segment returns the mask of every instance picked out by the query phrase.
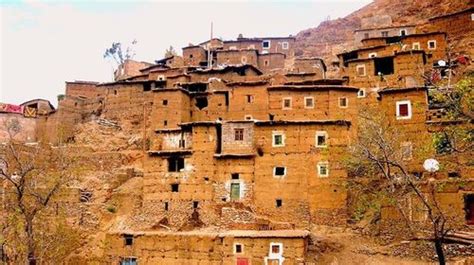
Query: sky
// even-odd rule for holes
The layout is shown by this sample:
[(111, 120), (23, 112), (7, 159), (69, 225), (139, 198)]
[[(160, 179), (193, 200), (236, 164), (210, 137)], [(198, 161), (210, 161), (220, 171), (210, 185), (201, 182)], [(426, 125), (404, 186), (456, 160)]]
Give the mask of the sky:
[(324, 20), (343, 17), (371, 2), (366, 0), (284, 1), (277, 2), (271, 1), (127, 1), (18, 1), (0, 0), (0, 102), (18, 104), (31, 99), (40, 98), (47, 99), (57, 106), (57, 95), (65, 93), (65, 81), (81, 80), (106, 82), (112, 80), (113, 66), (112, 62), (103, 58), (104, 51), (114, 42), (128, 44), (136, 40), (134, 47), (136, 60), (152, 62), (163, 57), (165, 50), (172, 45), (180, 55), (181, 47), (202, 42), (210, 37), (210, 23), (213, 22), (214, 36), (225, 40), (234, 39), (241, 33), (245, 37), (264, 37), (296, 35), (299, 31), (316, 26)]

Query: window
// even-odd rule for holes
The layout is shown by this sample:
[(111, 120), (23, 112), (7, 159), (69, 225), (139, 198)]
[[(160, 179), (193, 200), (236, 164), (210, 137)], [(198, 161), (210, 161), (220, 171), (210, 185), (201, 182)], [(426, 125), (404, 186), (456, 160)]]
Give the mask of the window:
[(137, 265), (137, 258), (131, 257), (123, 257), (125, 258), (121, 258), (120, 265)]
[(254, 118), (250, 115), (246, 115), (244, 116), (245, 120), (251, 120)]
[(304, 100), (305, 104), (305, 108), (314, 108), (314, 98), (312, 97), (305, 97)]
[(275, 147), (281, 147), (285, 145), (285, 137), (283, 133), (281, 132), (273, 132), (272, 135), (272, 146)]
[(190, 53), (189, 58), (193, 58), (193, 54), (191, 54)]
[(247, 62), (247, 57), (246, 56), (242, 56), (241, 59), (242, 64), (246, 64)]
[(168, 123), (167, 120), (164, 120), (163, 124), (165, 125), (163, 126), (167, 126)]
[(282, 42), (282, 49), (286, 50), (289, 49), (289, 43), (287, 42)]
[(276, 202), (276, 208), (278, 208), (282, 207), (282, 199), (276, 199), (275, 204)]
[(284, 177), (286, 174), (286, 167), (278, 166), (277, 166), (273, 168), (273, 176), (276, 177)]
[(403, 160), (411, 160), (412, 158), (412, 143), (410, 142), (405, 142), (401, 143), (401, 155)]
[(281, 257), (283, 253), (283, 244), (281, 243), (276, 243), (272, 242), (271, 244), (270, 242), (270, 251), (269, 256), (270, 258)]
[(364, 33), (364, 39), (365, 39), (369, 38), (369, 33)]
[(243, 253), (243, 245), (239, 243), (234, 243), (234, 254), (238, 254)]
[(430, 50), (436, 49), (436, 41), (434, 40), (429, 40), (428, 43), (428, 49), (432, 49)]
[(147, 83), (149, 82), (143, 84), (143, 91), (150, 91), (151, 89), (151, 83)]
[(421, 48), (419, 47), (421, 47), (419, 42), (416, 42), (412, 44), (412, 50), (420, 50)]
[(365, 89), (359, 89), (358, 94), (357, 92), (357, 97), (360, 98), (364, 98), (366, 96), (366, 92)]
[(412, 113), (411, 106), (411, 102), (407, 100), (408, 101), (400, 101), (396, 102), (396, 116), (398, 120), (403, 119), (411, 119)]
[(347, 108), (348, 106), (348, 99), (345, 97), (340, 97), (339, 100), (339, 107), (342, 108)]
[(174, 183), (176, 184), (171, 184), (171, 191), (174, 192), (179, 192), (179, 184)]
[(264, 40), (262, 43), (262, 48), (265, 49), (269, 49), (271, 45), (271, 44), (270, 40)]
[(386, 57), (384, 58), (374, 58), (374, 75), (378, 76), (385, 75), (390, 75), (394, 73), (394, 61), (393, 57)]
[(230, 199), (233, 200), (239, 200), (240, 198), (240, 183), (231, 183), (230, 192)]
[(316, 147), (327, 147), (327, 132), (323, 131), (317, 131), (316, 133), (316, 137), (315, 141), (316, 143)]
[(377, 57), (377, 53), (373, 52), (375, 53), (370, 53), (369, 52), (368, 57), (371, 58)]
[(291, 109), (292, 107), (292, 98), (283, 98), (282, 104), (282, 108), (285, 109)]
[(358, 76), (365, 76), (366, 74), (366, 70), (365, 65), (357, 65), (356, 67), (356, 71)]
[(169, 210), (169, 202), (165, 202), (164, 205), (164, 210), (167, 211)]
[(122, 237), (124, 237), (124, 244), (127, 246), (131, 246), (133, 243), (133, 235), (126, 234)]
[(382, 37), (388, 37), (388, 31), (382, 31), (381, 34)]
[(168, 99), (167, 101), (166, 99), (162, 101), (162, 104), (166, 106), (167, 104), (168, 106)]
[(193, 201), (193, 209), (197, 209), (199, 205), (199, 202), (197, 201)]
[(328, 177), (329, 175), (329, 169), (328, 162), (321, 162), (317, 164), (318, 176), (321, 177)]
[(232, 173), (231, 175), (231, 179), (236, 180), (240, 179), (239, 178), (239, 173)]
[(252, 95), (246, 95), (247, 103), (253, 103), (254, 101), (254, 96)]
[(178, 141), (179, 145), (179, 148), (185, 148), (186, 147), (185, 143), (185, 139), (179, 139), (179, 143)]
[(407, 34), (407, 33), (406, 29), (402, 29), (401, 31), (400, 29), (400, 36), (406, 36)]
[(168, 172), (180, 172), (183, 168), (184, 170), (184, 158), (180, 157), (172, 157), (168, 158)]
[(244, 129), (242, 128), (236, 128), (238, 129), (234, 129), (234, 135), (235, 137), (234, 136), (235, 141), (243, 141), (244, 139)]
[(264, 60), (264, 66), (269, 66), (269, 61), (268, 60)]

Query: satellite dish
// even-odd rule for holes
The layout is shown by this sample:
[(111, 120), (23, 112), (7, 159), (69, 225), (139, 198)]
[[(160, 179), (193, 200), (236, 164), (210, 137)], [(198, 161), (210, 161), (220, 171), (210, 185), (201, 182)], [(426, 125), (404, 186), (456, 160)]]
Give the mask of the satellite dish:
[(423, 166), (425, 170), (432, 173), (438, 171), (439, 169), (439, 162), (437, 160), (433, 159), (426, 159), (423, 164)]
[(438, 65), (442, 67), (446, 66), (446, 62), (443, 60), (439, 60), (438, 63)]

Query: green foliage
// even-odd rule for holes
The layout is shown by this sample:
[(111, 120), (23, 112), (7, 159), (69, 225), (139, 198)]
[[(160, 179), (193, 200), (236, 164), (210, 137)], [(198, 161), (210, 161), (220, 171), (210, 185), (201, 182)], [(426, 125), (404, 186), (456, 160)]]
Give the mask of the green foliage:
[(177, 55), (177, 53), (174, 48), (175, 47), (171, 46), (169, 48), (165, 50), (164, 57), (165, 58), (171, 57)]
[(107, 206), (106, 210), (111, 213), (116, 213), (117, 211), (116, 207), (114, 205), (111, 205)]

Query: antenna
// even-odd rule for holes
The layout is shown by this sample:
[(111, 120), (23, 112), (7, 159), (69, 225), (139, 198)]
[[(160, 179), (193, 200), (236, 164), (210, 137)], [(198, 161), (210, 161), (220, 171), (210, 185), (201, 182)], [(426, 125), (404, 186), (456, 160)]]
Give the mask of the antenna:
[(212, 66), (212, 58), (211, 45), (213, 37), (213, 23), (211, 20), (210, 37), (210, 38), (208, 46), (208, 68), (211, 68)]

